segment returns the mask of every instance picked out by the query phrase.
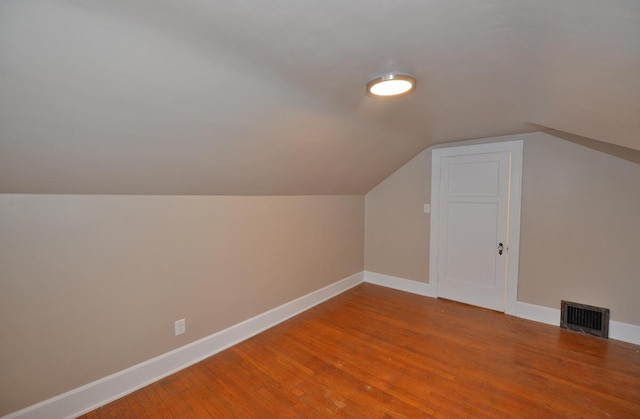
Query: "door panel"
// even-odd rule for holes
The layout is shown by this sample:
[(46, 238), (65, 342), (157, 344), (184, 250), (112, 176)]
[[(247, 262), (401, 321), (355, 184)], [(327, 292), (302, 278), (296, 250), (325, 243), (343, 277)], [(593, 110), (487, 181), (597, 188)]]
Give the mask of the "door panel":
[(445, 280), (458, 282), (472, 286), (478, 286), (490, 289), (495, 288), (496, 264), (495, 251), (497, 218), (498, 212), (497, 204), (491, 203), (450, 203), (448, 211), (449, 221), (445, 245), (447, 250), (444, 269), (446, 273)]
[(499, 161), (470, 162), (468, 157), (463, 159), (447, 159), (449, 172), (448, 193), (450, 197), (461, 196), (469, 197), (474, 196), (490, 196), (497, 197), (499, 193)]

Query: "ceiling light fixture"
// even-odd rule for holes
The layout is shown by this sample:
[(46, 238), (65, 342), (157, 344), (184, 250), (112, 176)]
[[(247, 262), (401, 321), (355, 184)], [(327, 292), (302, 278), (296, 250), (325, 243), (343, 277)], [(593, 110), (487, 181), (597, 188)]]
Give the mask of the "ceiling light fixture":
[(407, 95), (413, 92), (416, 88), (416, 78), (410, 75), (403, 73), (388, 73), (376, 77), (368, 82), (366, 86), (367, 93), (372, 96), (383, 97), (393, 97)]

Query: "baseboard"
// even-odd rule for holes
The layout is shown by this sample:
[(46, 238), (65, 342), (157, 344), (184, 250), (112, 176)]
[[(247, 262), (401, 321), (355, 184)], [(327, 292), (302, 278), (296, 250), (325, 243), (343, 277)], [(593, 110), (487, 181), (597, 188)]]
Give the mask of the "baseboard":
[(86, 413), (158, 380), (185, 368), (251, 337), (288, 319), (361, 283), (364, 281), (364, 271), (351, 276), (226, 329), (172, 351), (119, 372), (6, 416), (2, 419), (34, 419), (71, 418)]
[(517, 302), (516, 316), (522, 318), (556, 326), (560, 326), (560, 311), (561, 310), (522, 302)]
[(436, 293), (434, 287), (429, 284), (397, 277), (382, 274), (368, 271), (364, 271), (364, 281), (370, 283), (411, 293), (436, 298)]
[[(517, 302), (517, 317), (557, 326), (560, 324), (560, 309), (556, 309), (522, 302)], [(640, 345), (640, 326), (620, 322), (611, 320), (609, 326), (609, 338)]]
[(609, 337), (613, 339), (619, 340), (638, 345), (640, 345), (640, 326), (631, 324), (614, 321), (610, 321), (609, 330)]

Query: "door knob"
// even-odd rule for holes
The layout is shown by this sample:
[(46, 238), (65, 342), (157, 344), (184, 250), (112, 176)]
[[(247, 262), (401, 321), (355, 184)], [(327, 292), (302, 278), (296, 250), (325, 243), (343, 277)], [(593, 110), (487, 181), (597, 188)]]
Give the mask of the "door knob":
[(498, 254), (501, 255), (503, 254), (504, 247), (503, 243), (499, 243), (498, 246)]

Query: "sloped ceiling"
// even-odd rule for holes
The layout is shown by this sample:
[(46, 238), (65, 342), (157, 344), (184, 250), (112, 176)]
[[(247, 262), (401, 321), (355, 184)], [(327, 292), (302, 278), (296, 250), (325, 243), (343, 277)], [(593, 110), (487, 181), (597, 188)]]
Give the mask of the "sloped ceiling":
[[(608, 0), (460, 0), (330, 0), (314, 1), (112, 0), (3, 0), (0, 4), (0, 193), (226, 194), (363, 194), (426, 147), (437, 143), (531, 131), (545, 126), (640, 151), (640, 2)], [(385, 100), (365, 96), (364, 84), (378, 73), (394, 70), (415, 73), (419, 89), (409, 97)]]

